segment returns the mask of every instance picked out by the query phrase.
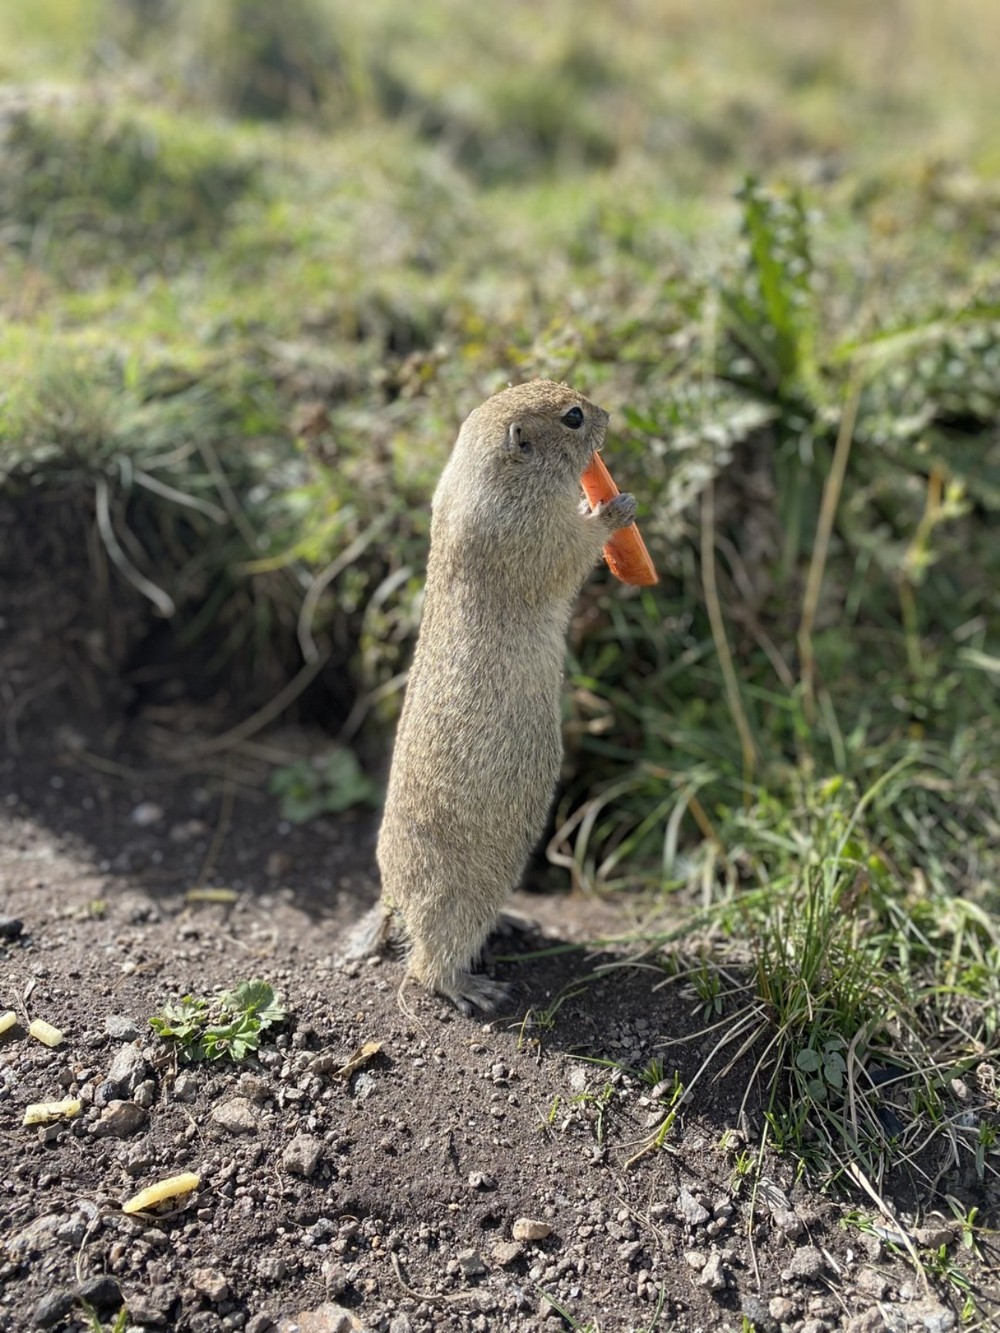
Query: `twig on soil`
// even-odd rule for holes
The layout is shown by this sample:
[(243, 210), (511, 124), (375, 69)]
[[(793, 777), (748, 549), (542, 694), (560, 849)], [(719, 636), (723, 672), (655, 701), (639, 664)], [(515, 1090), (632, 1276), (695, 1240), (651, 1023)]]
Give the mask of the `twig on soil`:
[(404, 974), (397, 991), (397, 1004), (400, 1012), (417, 1026), (427, 1038), (431, 1035), (427, 1026), (407, 1003), (404, 996), (404, 992), (410, 977)]
[(397, 1279), (405, 1294), (418, 1301), (438, 1305), (447, 1305), (469, 1300), (473, 1297), (474, 1292), (461, 1292), (448, 1294), (421, 1292), (411, 1287), (403, 1277), (398, 1256), (395, 1252), (390, 1252), (390, 1261)]
[(920, 1259), (913, 1241), (905, 1227), (901, 1226), (892, 1209), (876, 1190), (858, 1164), (852, 1161), (841, 1164), (849, 1178), (859, 1185), (869, 1197), (882, 1215), (898, 1232), (920, 1278), (926, 1293), (930, 1293), (930, 1286), (925, 1268)]

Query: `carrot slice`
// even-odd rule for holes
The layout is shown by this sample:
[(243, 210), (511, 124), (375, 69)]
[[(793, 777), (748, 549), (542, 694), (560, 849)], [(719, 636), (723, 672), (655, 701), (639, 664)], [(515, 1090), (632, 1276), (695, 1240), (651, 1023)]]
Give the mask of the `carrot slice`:
[[(604, 556), (611, 571), (622, 582), (636, 586), (650, 586), (658, 583), (658, 576), (637, 527), (634, 523), (613, 533), (604, 546)], [(596, 451), (581, 477), (581, 482), (588, 501), (592, 508), (615, 497), (620, 493), (600, 455)]]

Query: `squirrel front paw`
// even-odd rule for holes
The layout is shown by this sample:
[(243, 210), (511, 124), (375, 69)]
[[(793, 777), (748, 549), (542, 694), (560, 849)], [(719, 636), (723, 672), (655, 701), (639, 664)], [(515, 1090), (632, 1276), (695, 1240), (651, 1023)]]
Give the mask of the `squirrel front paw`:
[(637, 506), (636, 498), (631, 493), (622, 493), (609, 500), (600, 504), (593, 510), (593, 517), (603, 523), (610, 532), (616, 531), (631, 524), (635, 521)]

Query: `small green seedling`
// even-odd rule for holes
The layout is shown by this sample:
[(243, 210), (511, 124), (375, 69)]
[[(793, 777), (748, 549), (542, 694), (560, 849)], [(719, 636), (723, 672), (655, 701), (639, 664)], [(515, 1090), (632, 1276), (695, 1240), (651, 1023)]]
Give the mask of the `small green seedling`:
[(128, 1308), (123, 1305), (110, 1324), (105, 1325), (91, 1305), (85, 1301), (80, 1301), (83, 1315), (88, 1333), (126, 1333), (132, 1328)]
[(157, 1035), (178, 1043), (182, 1057), (189, 1061), (228, 1059), (238, 1063), (259, 1048), (262, 1032), (285, 1019), (286, 1012), (281, 1006), (279, 997), (269, 983), (260, 979), (240, 983), (231, 991), (222, 991), (213, 999), (184, 995), (179, 1003), (165, 1006), (162, 1012), (152, 1017), (150, 1023)]

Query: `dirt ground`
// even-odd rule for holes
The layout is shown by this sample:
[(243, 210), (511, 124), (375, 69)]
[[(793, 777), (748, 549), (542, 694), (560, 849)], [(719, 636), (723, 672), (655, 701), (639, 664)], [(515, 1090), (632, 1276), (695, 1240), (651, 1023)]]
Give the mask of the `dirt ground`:
[[(741, 1170), (762, 1132), (762, 1107), (744, 1096), (757, 1049), (726, 1070), (721, 1060), (691, 1088), (661, 1149), (636, 1157), (670, 1108), (675, 1074), (688, 1087), (725, 1026), (708, 1034), (696, 995), (650, 958), (622, 968), (622, 955), (557, 947), (624, 927), (624, 911), (561, 895), (521, 894), (515, 905), (542, 927), (493, 940), (491, 968), (514, 985), (515, 1001), (492, 1023), (469, 1021), (435, 998), (401, 987), (401, 964), (336, 965), (344, 929), (376, 895), (371, 814), (288, 825), (268, 797), (169, 767), (131, 771), (81, 751), (71, 729), (33, 725), (0, 763), (0, 1008), (16, 1010), (20, 1023), (0, 1041), (0, 1329), (85, 1329), (81, 1293), (107, 1322), (124, 1300), (134, 1329), (217, 1330), (470, 1330), (559, 1328), (792, 1331), (946, 1330), (960, 1326), (955, 1286), (921, 1278), (899, 1255), (903, 1241), (866, 1200), (814, 1194), (786, 1159), (766, 1160), (762, 1186)], [(166, 1002), (254, 977), (271, 980), (289, 1008), (289, 1022), (246, 1064), (179, 1065), (170, 1046), (153, 1037), (148, 1020)], [(970, 1264), (943, 1196), (952, 1193), (995, 1224), (998, 1197), (940, 1163), (946, 1173), (922, 1201), (920, 1242), (961, 1263), (981, 1308), (997, 1309), (997, 1252)], [(123, 1215), (121, 1202), (147, 1184), (191, 1170), (201, 1186), (161, 1217)], [(84, 1103), (76, 1120), (23, 1128), (25, 1105), (69, 1096)], [(186, 904), (186, 890), (208, 882), (237, 891), (235, 904)], [(34, 1017), (56, 1024), (65, 1040), (52, 1050), (26, 1034)], [(347, 1078), (337, 1073), (364, 1042), (381, 1042), (380, 1052)], [(665, 1082), (655, 1089), (639, 1075), (658, 1055)], [(860, 1213), (882, 1225), (881, 1234), (844, 1223)]]

